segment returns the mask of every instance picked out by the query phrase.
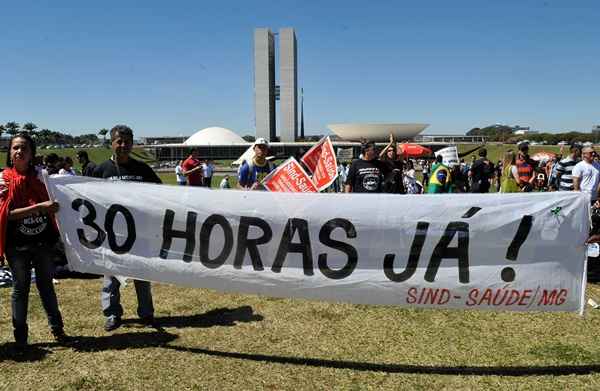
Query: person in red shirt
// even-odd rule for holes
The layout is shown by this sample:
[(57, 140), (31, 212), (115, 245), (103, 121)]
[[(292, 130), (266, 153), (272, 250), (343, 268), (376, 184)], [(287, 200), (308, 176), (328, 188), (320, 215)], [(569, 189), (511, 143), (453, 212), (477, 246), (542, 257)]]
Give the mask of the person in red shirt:
[(202, 186), (203, 184), (202, 164), (199, 158), (199, 149), (192, 149), (191, 154), (182, 164), (183, 175), (187, 178), (188, 185), (193, 186)]

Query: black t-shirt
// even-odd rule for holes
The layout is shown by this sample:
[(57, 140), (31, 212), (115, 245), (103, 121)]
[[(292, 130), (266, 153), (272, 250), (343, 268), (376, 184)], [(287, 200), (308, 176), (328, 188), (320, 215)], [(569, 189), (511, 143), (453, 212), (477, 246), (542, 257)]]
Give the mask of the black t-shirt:
[(381, 160), (381, 163), (385, 165), (386, 169), (384, 180), (383, 192), (387, 193), (400, 194), (404, 194), (405, 192), (403, 180), (403, 162), (400, 160)]
[(377, 159), (369, 161), (360, 159), (354, 161), (351, 165), (348, 174), (346, 184), (351, 186), (354, 193), (381, 193), (383, 190), (384, 176), (389, 172), (389, 168), (387, 166)]
[(486, 158), (480, 158), (474, 162), (471, 168), (473, 182), (489, 182), (489, 181), (493, 175), (494, 171), (494, 167), (493, 163)]
[(43, 214), (28, 216), (22, 219), (14, 220), (9, 220), (7, 226), (7, 243), (11, 246), (20, 247), (39, 243), (50, 244), (55, 243), (58, 239), (58, 234), (52, 225), (52, 222), (47, 215)]
[(126, 164), (117, 164), (112, 160), (107, 160), (96, 167), (93, 173), (94, 177), (117, 181), (132, 181), (141, 182), (162, 183), (160, 179), (148, 165), (130, 157)]
[(94, 171), (96, 168), (97, 167), (95, 163), (91, 161), (88, 161), (82, 168), (82, 175), (84, 176), (93, 177), (94, 175)]

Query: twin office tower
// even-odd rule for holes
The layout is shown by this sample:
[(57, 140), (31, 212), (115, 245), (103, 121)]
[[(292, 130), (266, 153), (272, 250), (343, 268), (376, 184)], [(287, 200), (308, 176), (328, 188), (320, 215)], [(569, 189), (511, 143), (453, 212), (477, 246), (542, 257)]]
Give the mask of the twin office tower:
[(297, 96), (297, 45), (295, 33), (293, 28), (283, 28), (279, 30), (279, 86), (276, 85), (275, 74), (275, 54), (274, 33), (268, 28), (257, 28), (254, 32), (254, 77), (256, 137), (262, 137), (270, 141), (276, 140), (276, 112), (275, 108), (276, 100), (280, 100), (280, 134), (279, 138), (281, 142), (294, 142), (297, 138), (298, 133)]

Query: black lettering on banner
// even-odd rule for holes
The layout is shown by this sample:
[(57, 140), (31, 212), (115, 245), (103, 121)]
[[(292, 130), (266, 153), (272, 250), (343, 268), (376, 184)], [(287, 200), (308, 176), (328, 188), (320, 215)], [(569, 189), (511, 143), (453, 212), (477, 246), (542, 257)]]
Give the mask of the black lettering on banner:
[(413, 240), (411, 246), (408, 261), (406, 267), (402, 272), (398, 273), (394, 272), (394, 266), (395, 254), (386, 254), (384, 258), (384, 272), (386, 277), (393, 282), (402, 282), (407, 280), (413, 276), (417, 268), (419, 260), (426, 238), (429, 226), (429, 222), (418, 222)]
[(507, 250), (506, 257), (508, 260), (515, 261), (517, 260), (518, 254), (521, 247), (527, 238), (529, 234), (533, 224), (533, 216), (529, 215), (522, 216), (522, 218), (515, 235)]
[(185, 239), (186, 244), (182, 260), (185, 262), (191, 262), (196, 242), (196, 230), (197, 212), (187, 212), (186, 225), (185, 231), (177, 230), (173, 229), (175, 213), (174, 210), (166, 209), (163, 224), (163, 240), (160, 251), (160, 258), (167, 259), (172, 243), (173, 238)]
[[(237, 239), (236, 253), (234, 261), (234, 267), (241, 270), (246, 251), (248, 251), (253, 267), (255, 271), (260, 271), (264, 270), (261, 258), (258, 249), (258, 245), (267, 244), (272, 238), (272, 229), (266, 221), (260, 218), (256, 217), (241, 216), (239, 224)], [(261, 229), (263, 233), (260, 237), (253, 239), (248, 238), (250, 225)]]
[[(229, 256), (233, 248), (233, 230), (227, 219), (223, 215), (213, 214), (206, 219), (202, 225), (200, 233), (200, 262), (205, 266), (209, 268), (217, 268), (223, 265)], [(220, 254), (215, 259), (209, 259), (210, 239), (213, 228), (218, 224), (222, 229), (224, 233), (224, 237), (225, 241)]]
[(358, 255), (356, 249), (351, 245), (347, 243), (332, 239), (330, 235), (337, 228), (341, 228), (345, 231), (347, 238), (356, 238), (357, 234), (354, 226), (349, 220), (340, 218), (335, 218), (326, 222), (321, 228), (319, 234), (319, 239), (321, 243), (327, 246), (340, 251), (347, 255), (347, 262), (345, 266), (338, 270), (334, 270), (328, 267), (327, 262), (328, 255), (324, 253), (318, 255), (318, 266), (320, 271), (327, 277), (331, 279), (342, 279), (348, 276), (353, 272), (357, 265), (358, 259)]
[[(314, 274), (313, 269), (313, 264), (312, 251), (309, 234), (308, 224), (307, 220), (295, 218), (289, 218), (284, 229), (276, 256), (271, 270), (276, 273), (281, 273), (282, 266), (288, 253), (298, 253), (302, 254), (304, 275), (310, 276)], [(298, 232), (300, 243), (291, 243), (296, 232)]]
[[(469, 256), (468, 252), (469, 248), (469, 224), (465, 222), (450, 222), (444, 232), (438, 243), (434, 249), (427, 268), (424, 279), (429, 282), (434, 282), (442, 259), (454, 258), (458, 259), (459, 279), (461, 283), (469, 283)], [(456, 234), (458, 234), (458, 246), (450, 248), (448, 246)]]
[[(105, 230), (107, 234), (109, 246), (110, 246), (111, 250), (117, 254), (123, 254), (128, 252), (134, 245), (136, 238), (136, 230), (134, 218), (130, 211), (123, 206), (118, 204), (112, 204), (106, 212), (105, 221)], [(117, 213), (121, 213), (125, 219), (127, 230), (127, 237), (123, 244), (119, 246), (117, 242), (116, 235), (114, 231), (114, 223)]]
[(80, 243), (85, 247), (91, 249), (95, 249), (101, 246), (106, 236), (105, 232), (95, 223), (96, 211), (92, 203), (84, 199), (78, 198), (73, 201), (71, 205), (73, 210), (78, 211), (82, 207), (80, 206), (85, 206), (88, 212), (88, 213), (82, 220), (85, 225), (93, 229), (97, 232), (97, 237), (93, 240), (89, 240), (85, 237), (85, 233), (83, 229), (79, 228), (77, 229), (77, 233)]

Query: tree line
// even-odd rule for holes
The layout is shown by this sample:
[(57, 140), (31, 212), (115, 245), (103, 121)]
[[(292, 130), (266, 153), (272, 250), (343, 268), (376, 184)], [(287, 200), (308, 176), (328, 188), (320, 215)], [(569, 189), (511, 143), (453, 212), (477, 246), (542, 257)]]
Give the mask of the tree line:
[[(85, 144), (97, 144), (101, 142), (106, 143), (106, 136), (109, 131), (105, 128), (99, 130), (97, 134), (91, 133), (75, 136), (57, 131), (50, 130), (45, 128), (41, 129), (35, 124), (31, 122), (25, 123), (21, 126), (18, 122), (10, 121), (0, 125), (0, 136), (6, 134), (12, 137), (13, 136), (21, 132), (29, 134), (36, 142), (39, 146), (48, 145), (62, 145)], [(100, 140), (98, 136), (102, 136), (102, 141)]]
[(515, 129), (509, 126), (501, 125), (492, 125), (482, 128), (474, 128), (466, 133), (469, 136), (486, 136), (488, 141), (496, 142), (517, 143), (526, 139), (530, 141), (540, 142), (545, 142), (548, 144), (557, 144), (561, 142), (574, 143), (594, 142), (595, 143), (600, 142), (600, 134), (594, 133), (586, 133), (573, 131), (569, 132), (555, 133), (529, 133), (522, 135), (515, 135)]

